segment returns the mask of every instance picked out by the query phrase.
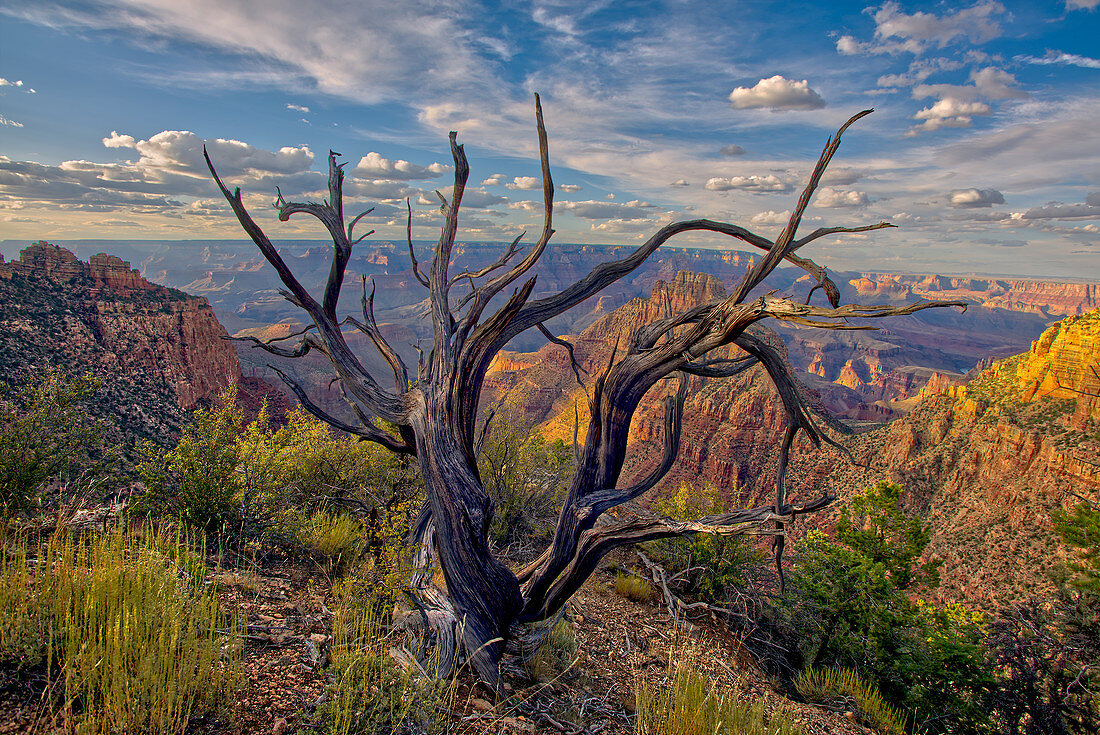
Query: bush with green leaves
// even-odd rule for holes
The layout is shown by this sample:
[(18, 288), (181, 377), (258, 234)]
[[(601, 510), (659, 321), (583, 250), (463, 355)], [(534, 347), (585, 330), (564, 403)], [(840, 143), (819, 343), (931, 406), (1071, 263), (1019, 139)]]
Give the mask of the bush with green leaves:
[(392, 514), (420, 495), (420, 483), (411, 465), (376, 445), (339, 434), (301, 410), (290, 411), (281, 427), (273, 425), (265, 405), (255, 420), (248, 422), (233, 387), (220, 394), (211, 408), (197, 410), (173, 447), (164, 450), (148, 444), (139, 471), (147, 490), (136, 506), (137, 511), (171, 519), (204, 532), (229, 531), (262, 540), (292, 541), (309, 536), (316, 525), (308, 510), (342, 509), (366, 516), (367, 524), (363, 537), (373, 539)]
[[(849, 529), (837, 538), (847, 538), (853, 545), (831, 541), (822, 531), (811, 531), (795, 546), (787, 593), (778, 605), (780, 623), (792, 644), (795, 662), (800, 667), (849, 668), (876, 685), (888, 702), (905, 712), (913, 730), (928, 733), (984, 731), (990, 724), (983, 706), (994, 681), (985, 660), (981, 617), (960, 606), (941, 607), (910, 598), (914, 587), (929, 577), (916, 564), (928, 540), (927, 530), (917, 522), (898, 518), (897, 504), (900, 494), (881, 484), (857, 497), (863, 501), (848, 509)], [(850, 520), (865, 515), (858, 526)]]
[[(734, 590), (743, 589), (767, 555), (745, 536), (718, 536), (707, 534), (700, 534), (690, 538), (678, 538), (649, 544), (656, 560), (664, 567), (672, 587), (676, 592), (719, 605), (725, 604)], [(704, 516), (718, 514), (728, 510), (728, 504), (722, 492), (709, 483), (698, 486), (682, 482), (676, 492), (654, 504), (653, 509), (658, 513), (677, 520), (693, 520)]]
[(91, 374), (71, 375), (56, 367), (47, 367), (40, 375), (14, 387), (0, 384), (0, 518), (28, 509), (46, 484), (52, 481), (68, 481), (94, 477), (109, 464), (110, 454), (104, 446), (102, 425), (89, 414), (85, 404), (101, 386)]
[(1084, 501), (1068, 512), (1058, 509), (1053, 512), (1054, 527), (1065, 544), (1079, 553), (1054, 574), (1055, 594), (1049, 599), (1032, 601), (1002, 610), (991, 624), (988, 645), (991, 665), (998, 670), (998, 686), (990, 701), (1002, 732), (1008, 735), (1027, 735), (1100, 732), (1100, 675), (1096, 663), (1100, 658), (1100, 508)]
[(501, 410), (492, 419), (478, 458), (478, 469), (486, 490), (494, 505), (494, 515), (489, 534), (494, 543), (501, 547), (516, 541), (543, 539), (551, 533), (562, 496), (571, 477), (574, 464), (573, 451), (560, 440), (546, 441), (539, 433), (526, 429), (512, 414)]

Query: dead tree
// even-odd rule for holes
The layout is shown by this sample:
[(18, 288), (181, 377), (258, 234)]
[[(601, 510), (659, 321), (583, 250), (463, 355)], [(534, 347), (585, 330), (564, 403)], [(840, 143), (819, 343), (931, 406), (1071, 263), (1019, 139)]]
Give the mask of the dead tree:
[[(419, 460), (428, 500), (414, 531), (421, 566), (414, 577), (419, 617), (433, 630), (442, 649), (461, 651), (486, 685), (495, 686), (505, 645), (534, 624), (553, 619), (611, 549), (634, 543), (698, 533), (775, 535), (777, 558), (782, 552), (784, 526), (796, 516), (826, 506), (830, 495), (792, 504), (785, 493), (788, 454), (799, 430), (816, 445), (825, 438), (814, 424), (784, 358), (748, 328), (767, 317), (830, 329), (870, 329), (847, 320), (906, 314), (949, 302), (923, 302), (903, 307), (839, 305), (839, 291), (823, 269), (797, 252), (822, 236), (882, 229), (892, 224), (823, 228), (797, 239), (799, 223), (845, 130), (870, 110), (855, 115), (828, 141), (782, 233), (773, 241), (732, 224), (700, 219), (668, 223), (625, 258), (596, 265), (581, 279), (556, 294), (531, 300), (535, 277), (523, 278), (540, 258), (552, 236), (553, 190), (541, 104), (536, 94), (535, 111), (543, 180), (543, 226), (538, 240), (522, 258), (519, 235), (490, 266), (452, 275), (451, 257), (470, 166), (454, 131), (449, 134), (455, 181), (450, 201), (440, 195), (445, 220), (430, 263), (423, 269), (412, 247), (410, 211), (407, 231), (412, 274), (429, 296), (434, 338), (411, 380), (407, 366), (381, 333), (373, 315), (373, 293), (363, 289), (361, 318), (337, 315), (337, 306), (355, 239), (353, 229), (365, 212), (345, 224), (342, 191), (344, 174), (334, 152), (329, 154), (328, 200), (322, 203), (291, 203), (279, 195), (274, 205), (281, 221), (303, 212), (323, 222), (334, 244), (331, 269), (321, 301), (306, 290), (243, 205), (239, 189), (230, 193), (206, 156), (210, 171), (240, 222), (283, 281), (285, 297), (308, 314), (311, 322), (295, 348), (258, 344), (271, 353), (294, 358), (315, 350), (328, 358), (359, 421), (354, 426), (325, 413), (297, 384), (283, 376), (305, 408), (335, 427)], [(589, 387), (590, 421), (551, 544), (534, 562), (516, 574), (492, 554), (487, 537), (494, 510), (479, 476), (476, 459), (478, 403), (491, 360), (511, 339), (532, 328), (572, 352), (570, 344), (550, 334), (544, 324), (638, 268), (656, 249), (678, 233), (700, 230), (729, 236), (765, 252), (726, 298), (670, 315), (640, 330)], [(790, 418), (779, 452), (775, 504), (687, 521), (656, 517), (597, 524), (603, 513), (649, 491), (668, 473), (677, 455), (688, 376), (730, 376), (758, 362), (769, 372)], [(659, 466), (637, 483), (620, 486), (631, 418), (647, 390), (669, 377), (679, 378), (679, 387), (665, 399), (664, 450)], [(801, 304), (771, 293), (748, 297), (783, 260), (808, 271), (830, 306)], [(369, 373), (344, 340), (341, 327), (349, 323), (366, 335), (391, 368), (391, 388)], [(740, 359), (715, 359), (712, 352), (734, 344), (746, 354)], [(432, 557), (442, 570), (445, 589), (430, 585)], [(379, 419), (397, 428), (393, 433), (380, 427)]]

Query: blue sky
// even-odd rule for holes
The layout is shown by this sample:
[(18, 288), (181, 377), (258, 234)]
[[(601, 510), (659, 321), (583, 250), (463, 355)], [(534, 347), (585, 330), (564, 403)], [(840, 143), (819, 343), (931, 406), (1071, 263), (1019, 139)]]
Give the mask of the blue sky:
[[(99, 0), (61, 3), (0, 0), (0, 239), (169, 239), (238, 237), (239, 229), (200, 164), (203, 142), (275, 239), (321, 237), (320, 226), (302, 216), (277, 224), (269, 207), (275, 185), (300, 198), (321, 197), (327, 149), (344, 154), (352, 206), (377, 206), (368, 221), (382, 239), (403, 236), (404, 197), (412, 197), (417, 238), (435, 237), (439, 220), (434, 191), (449, 187), (448, 130), (457, 130), (472, 164), (463, 234), (469, 240), (501, 240), (538, 230), (541, 208), (532, 94), (542, 93), (557, 194), (555, 225), (559, 242), (634, 243), (668, 221), (702, 216), (736, 222), (768, 235), (777, 234), (827, 136), (849, 116), (869, 106), (877, 110), (850, 130), (804, 227), (894, 222), (900, 229), (815, 242), (812, 258), (832, 268), (1100, 277), (1100, 0), (965, 3), (543, 2), (248, 0)], [(680, 245), (725, 246), (721, 238), (684, 237)]]

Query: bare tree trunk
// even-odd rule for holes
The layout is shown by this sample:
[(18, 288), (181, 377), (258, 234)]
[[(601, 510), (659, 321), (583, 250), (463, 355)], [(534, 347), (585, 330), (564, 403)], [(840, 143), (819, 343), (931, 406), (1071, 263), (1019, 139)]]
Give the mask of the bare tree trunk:
[[(667, 224), (625, 258), (596, 265), (586, 276), (557, 293), (531, 302), (535, 278), (528, 278), (487, 318), (484, 313), (537, 263), (552, 236), (553, 190), (541, 103), (535, 95), (536, 119), (543, 178), (544, 220), (540, 237), (518, 262), (520, 234), (487, 268), (451, 275), (449, 269), (469, 167), (456, 133), (449, 134), (455, 174), (451, 202), (442, 197), (445, 220), (430, 267), (422, 272), (412, 247), (411, 206), (406, 230), (413, 276), (427, 292), (434, 332), (432, 351), (422, 355), (412, 384), (406, 366), (378, 329), (364, 278), (361, 319), (337, 316), (339, 296), (355, 240), (353, 228), (370, 210), (344, 224), (342, 165), (329, 153), (329, 199), (322, 204), (275, 201), (281, 221), (301, 212), (318, 218), (330, 232), (334, 248), (330, 274), (322, 301), (317, 301), (298, 280), (244, 206), (239, 188), (231, 194), (206, 156), (211, 173), (244, 228), (281, 277), (285, 296), (313, 320), (292, 349), (248, 338), (258, 348), (292, 359), (316, 350), (328, 358), (359, 421), (353, 425), (325, 413), (296, 383), (280, 372), (305, 409), (335, 427), (419, 460), (428, 500), (413, 533), (419, 560), (411, 581), (421, 622), (436, 633), (442, 671), (450, 671), (453, 653), (461, 648), (482, 681), (495, 690), (506, 642), (524, 626), (552, 621), (608, 551), (628, 544), (697, 533), (774, 535), (777, 564), (782, 556), (785, 527), (796, 515), (815, 511), (834, 500), (829, 495), (794, 504), (786, 496), (786, 462), (796, 434), (803, 431), (815, 445), (832, 440), (818, 430), (783, 357), (751, 331), (756, 323), (768, 317), (826, 329), (872, 329), (849, 321), (913, 313), (926, 308), (966, 305), (959, 302), (921, 302), (902, 307), (839, 305), (840, 292), (822, 267), (795, 252), (821, 237), (893, 227), (888, 224), (822, 228), (796, 240), (798, 225), (846, 129), (870, 110), (855, 115), (828, 141), (781, 235), (773, 241), (735, 225), (699, 219)], [(494, 357), (512, 338), (534, 327), (574, 356), (570, 343), (549, 333), (543, 324), (631, 273), (671, 237), (694, 230), (732, 237), (766, 253), (744, 276), (728, 298), (672, 314), (639, 330), (625, 346), (617, 345), (606, 368), (588, 387), (590, 420), (586, 439), (549, 549), (516, 576), (492, 555), (487, 538), (494, 509), (477, 471), (476, 421), (484, 378)], [(649, 491), (668, 473), (677, 455), (688, 376), (727, 377), (760, 363), (776, 386), (790, 420), (779, 453), (775, 504), (686, 521), (653, 516), (597, 526), (603, 513)], [(665, 453), (655, 472), (633, 485), (619, 488), (631, 420), (643, 395), (660, 381), (678, 376), (679, 388), (665, 399)], [(769, 293), (750, 300), (749, 295), (784, 260), (808, 272), (830, 306), (803, 305)], [(392, 370), (392, 392), (368, 372), (344, 340), (341, 328), (350, 323), (367, 336)], [(712, 351), (735, 343), (746, 355), (736, 359), (709, 358)], [(446, 589), (436, 589), (431, 582), (432, 550), (442, 570)], [(450, 297), (453, 288), (469, 288), (455, 305)], [(396, 426), (396, 435), (376, 425), (376, 417)]]

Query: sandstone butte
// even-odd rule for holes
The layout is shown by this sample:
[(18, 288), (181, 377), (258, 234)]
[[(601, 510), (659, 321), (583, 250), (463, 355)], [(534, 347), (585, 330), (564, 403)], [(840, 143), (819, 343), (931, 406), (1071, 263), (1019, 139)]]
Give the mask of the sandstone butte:
[[(58, 349), (72, 353), (90, 349), (97, 351), (99, 365), (108, 371), (144, 375), (168, 387), (180, 409), (191, 410), (222, 388), (240, 381), (240, 368), (235, 351), (205, 298), (195, 297), (149, 282), (118, 257), (96, 253), (86, 264), (65, 248), (40, 241), (21, 251), (19, 260), (6, 264), (0, 257), (0, 278), (10, 282), (14, 279), (52, 289), (65, 300), (67, 330)], [(6, 307), (6, 318), (19, 317), (19, 309)], [(23, 324), (21, 328), (33, 329), (35, 325)]]

